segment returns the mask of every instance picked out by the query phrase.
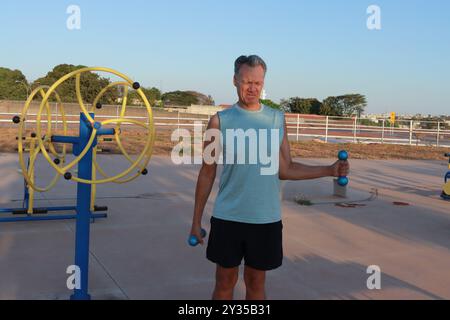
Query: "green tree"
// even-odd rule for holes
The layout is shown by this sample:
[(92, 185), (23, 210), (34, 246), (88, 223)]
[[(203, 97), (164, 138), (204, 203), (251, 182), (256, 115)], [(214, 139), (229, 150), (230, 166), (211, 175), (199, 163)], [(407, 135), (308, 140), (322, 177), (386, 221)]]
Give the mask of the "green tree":
[(156, 101), (161, 100), (161, 91), (157, 88), (153, 87), (151, 88), (143, 88), (144, 93), (151, 104), (154, 105)]
[(290, 108), (289, 104), (289, 100), (287, 99), (281, 99), (280, 104), (280, 110), (286, 113), (290, 113), (293, 111)]
[(214, 105), (214, 100), (209, 94), (208, 96), (198, 92), (194, 91), (172, 91), (174, 92), (169, 92), (162, 94), (161, 99), (164, 106), (176, 105), (181, 106), (189, 106), (193, 104), (196, 105)]
[(322, 103), (315, 98), (307, 98), (293, 97), (286, 100), (282, 100), (282, 106), (291, 110), (291, 112), (305, 114), (319, 114), (322, 104)]
[(357, 115), (359, 118), (363, 112), (365, 107), (367, 104), (365, 96), (360, 94), (348, 94), (334, 97), (330, 97), (326, 98), (323, 102), (323, 106), (321, 114), (328, 115), (343, 116), (347, 117)]
[(189, 106), (193, 104), (197, 104), (198, 103), (198, 99), (197, 98), (194, 94), (190, 92), (180, 91), (176, 91), (172, 92), (168, 92), (163, 94), (161, 98), (165, 106), (172, 105), (185, 106)]
[(276, 103), (269, 99), (260, 99), (260, 103), (261, 103), (274, 109), (278, 109), (278, 110), (280, 109), (280, 105)]
[(367, 105), (367, 102), (365, 96), (360, 94), (348, 94), (340, 97), (342, 100), (344, 112), (343, 112), (345, 116), (349, 116), (356, 115), (361, 118), (361, 114), (365, 111), (364, 110)]
[[(157, 101), (161, 100), (161, 94), (160, 90), (154, 87), (150, 88), (146, 88), (142, 87), (143, 92), (147, 98), (151, 106), (155, 105)], [(143, 105), (143, 103), (140, 96), (139, 95), (136, 91), (131, 89), (128, 93), (127, 100), (127, 105), (132, 105), (136, 104), (139, 105)]]
[(342, 109), (339, 103), (339, 101), (337, 97), (330, 96), (332, 97), (328, 97), (323, 101), (322, 106), (320, 112), (321, 115), (334, 116), (342, 116)]
[[(93, 101), (99, 92), (110, 83), (109, 79), (100, 77), (97, 73), (89, 72), (81, 74), (80, 81), (80, 87), (82, 96), (84, 102), (89, 103), (93, 102)], [(33, 87), (36, 87), (40, 85), (51, 85), (65, 75), (73, 71), (86, 67), (81, 65), (76, 66), (67, 64), (60, 64), (62, 65), (55, 66), (52, 71), (48, 72), (46, 76), (38, 79), (33, 83)], [(75, 77), (72, 77), (61, 84), (56, 90), (64, 102), (77, 102), (75, 83)], [(118, 96), (118, 91), (111, 87), (103, 96), (100, 102), (105, 103), (115, 103)]]
[(13, 70), (6, 68), (0, 67), (0, 99), (15, 100), (25, 100), (27, 96), (28, 88), (28, 83), (25, 77), (21, 71), (17, 70)]

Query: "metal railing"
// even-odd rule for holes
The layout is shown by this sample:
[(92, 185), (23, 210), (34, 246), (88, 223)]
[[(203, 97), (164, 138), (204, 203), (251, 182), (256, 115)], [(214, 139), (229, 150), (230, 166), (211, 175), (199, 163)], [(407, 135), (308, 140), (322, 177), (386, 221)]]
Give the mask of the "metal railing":
[[(316, 116), (296, 114), (286, 114), (286, 126), (289, 139), (297, 141), (316, 139), (326, 142), (361, 143), (380, 143), (425, 146), (450, 147), (450, 132), (448, 123), (441, 122), (410, 120), (397, 120), (395, 126), (391, 125), (388, 119), (377, 119), (379, 125), (364, 125), (360, 123), (365, 120), (356, 117), (348, 118), (342, 117)], [(185, 128), (192, 129), (200, 123), (204, 129), (211, 117), (206, 115), (193, 115), (181, 112), (161, 114), (155, 113), (154, 120), (156, 128), (165, 129)], [(12, 118), (16, 113), (7, 113), (0, 113), (0, 125), (13, 127)], [(66, 115), (69, 126), (78, 124), (79, 115), (72, 114)], [(61, 122), (61, 115), (54, 111), (52, 118), (57, 128)], [(95, 117), (101, 119), (118, 117), (118, 112), (111, 112), (115, 114), (100, 114)], [(29, 113), (27, 123), (35, 123), (36, 113)], [(135, 115), (126, 117), (147, 121), (146, 117)], [(46, 123), (45, 114), (41, 122)]]
[(296, 115), (286, 114), (286, 122), (289, 136), (294, 137), (297, 141), (304, 137), (320, 139), (326, 142), (334, 141), (360, 143), (383, 143), (413, 145), (445, 147), (450, 147), (450, 130), (446, 129), (449, 125), (445, 122), (409, 120), (397, 120), (393, 126), (388, 119), (377, 119), (379, 125), (364, 125), (360, 123), (365, 120), (355, 117), (351, 118), (337, 117), (313, 117), (301, 115)]

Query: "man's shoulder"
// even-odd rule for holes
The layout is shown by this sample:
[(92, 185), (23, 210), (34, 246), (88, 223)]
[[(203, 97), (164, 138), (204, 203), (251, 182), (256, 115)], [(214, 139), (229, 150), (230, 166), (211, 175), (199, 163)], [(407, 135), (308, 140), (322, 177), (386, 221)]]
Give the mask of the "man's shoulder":
[(221, 116), (230, 114), (234, 112), (235, 106), (236, 105), (233, 105), (227, 108), (217, 112), (217, 115), (220, 117)]

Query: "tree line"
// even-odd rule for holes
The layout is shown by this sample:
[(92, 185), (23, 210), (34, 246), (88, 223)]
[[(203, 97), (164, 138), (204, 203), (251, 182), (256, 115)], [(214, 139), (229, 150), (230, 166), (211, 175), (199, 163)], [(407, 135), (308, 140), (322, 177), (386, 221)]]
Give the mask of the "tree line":
[[(20, 70), (11, 70), (6, 68), (0, 67), (0, 100), (26, 100), (29, 94), (36, 88), (41, 85), (46, 85), (51, 86), (60, 78), (69, 73), (84, 67), (86, 67), (82, 65), (61, 64), (56, 66), (44, 76), (32, 82), (28, 82), (26, 78)], [(177, 91), (162, 93), (157, 87), (141, 87), (141, 88), (152, 106), (176, 105), (189, 106), (192, 104), (204, 105), (215, 104), (212, 97), (193, 91)], [(87, 72), (80, 75), (80, 87), (84, 101), (93, 101), (99, 92), (111, 83), (111, 80), (93, 72)], [(73, 77), (59, 85), (57, 91), (62, 100), (69, 103), (77, 101), (75, 86), (75, 78)], [(122, 101), (123, 97), (123, 86), (110, 88), (102, 97), (100, 102), (104, 104), (114, 104)], [(127, 105), (144, 105), (135, 89), (129, 88), (127, 99)], [(54, 102), (54, 96), (49, 99)], [(40, 98), (40, 94), (36, 98)]]
[(347, 95), (331, 96), (321, 101), (315, 98), (306, 98), (294, 97), (287, 99), (282, 99), (279, 105), (270, 100), (261, 100), (261, 102), (273, 108), (280, 109), (286, 112), (305, 114), (312, 114), (328, 116), (344, 116), (346, 117), (356, 115), (360, 117), (367, 105), (367, 102), (365, 96), (360, 94), (345, 94)]
[[(315, 98), (305, 98), (295, 97), (284, 99), (278, 104), (270, 100), (260, 100), (265, 104), (273, 108), (281, 109), (286, 112), (335, 116), (344, 116), (361, 115), (367, 104), (365, 96), (360, 94), (348, 94), (339, 96), (332, 96), (320, 101)], [(30, 92), (40, 85), (51, 85), (66, 74), (85, 67), (81, 65), (60, 64), (56, 66), (44, 76), (30, 83), (20, 70), (12, 70), (0, 67), (0, 99), (7, 100), (25, 100)], [(168, 106), (172, 105), (183, 106), (189, 106), (193, 104), (202, 105), (215, 105), (212, 96), (193, 91), (175, 91), (163, 93), (156, 87), (141, 87), (152, 106)], [(84, 101), (93, 101), (97, 94), (105, 87), (111, 83), (110, 79), (102, 77), (98, 74), (93, 72), (86, 72), (81, 75), (80, 83)], [(70, 78), (59, 86), (57, 91), (63, 102), (76, 102), (75, 78)], [(123, 97), (123, 88), (115, 87), (105, 93), (100, 102), (104, 104), (114, 104), (120, 102)], [(127, 105), (141, 105), (142, 101), (136, 91), (130, 88), (128, 93), (127, 100)]]

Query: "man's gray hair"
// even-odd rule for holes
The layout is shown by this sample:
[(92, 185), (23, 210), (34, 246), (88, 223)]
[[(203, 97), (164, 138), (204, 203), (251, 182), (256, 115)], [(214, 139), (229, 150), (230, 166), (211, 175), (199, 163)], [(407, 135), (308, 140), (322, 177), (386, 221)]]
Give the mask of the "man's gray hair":
[(260, 66), (263, 68), (265, 74), (267, 72), (267, 68), (266, 64), (262, 58), (256, 55), (252, 55), (248, 56), (243, 55), (239, 57), (238, 57), (235, 62), (234, 67), (235, 76), (237, 76), (242, 65), (247, 65), (251, 67), (255, 67)]

